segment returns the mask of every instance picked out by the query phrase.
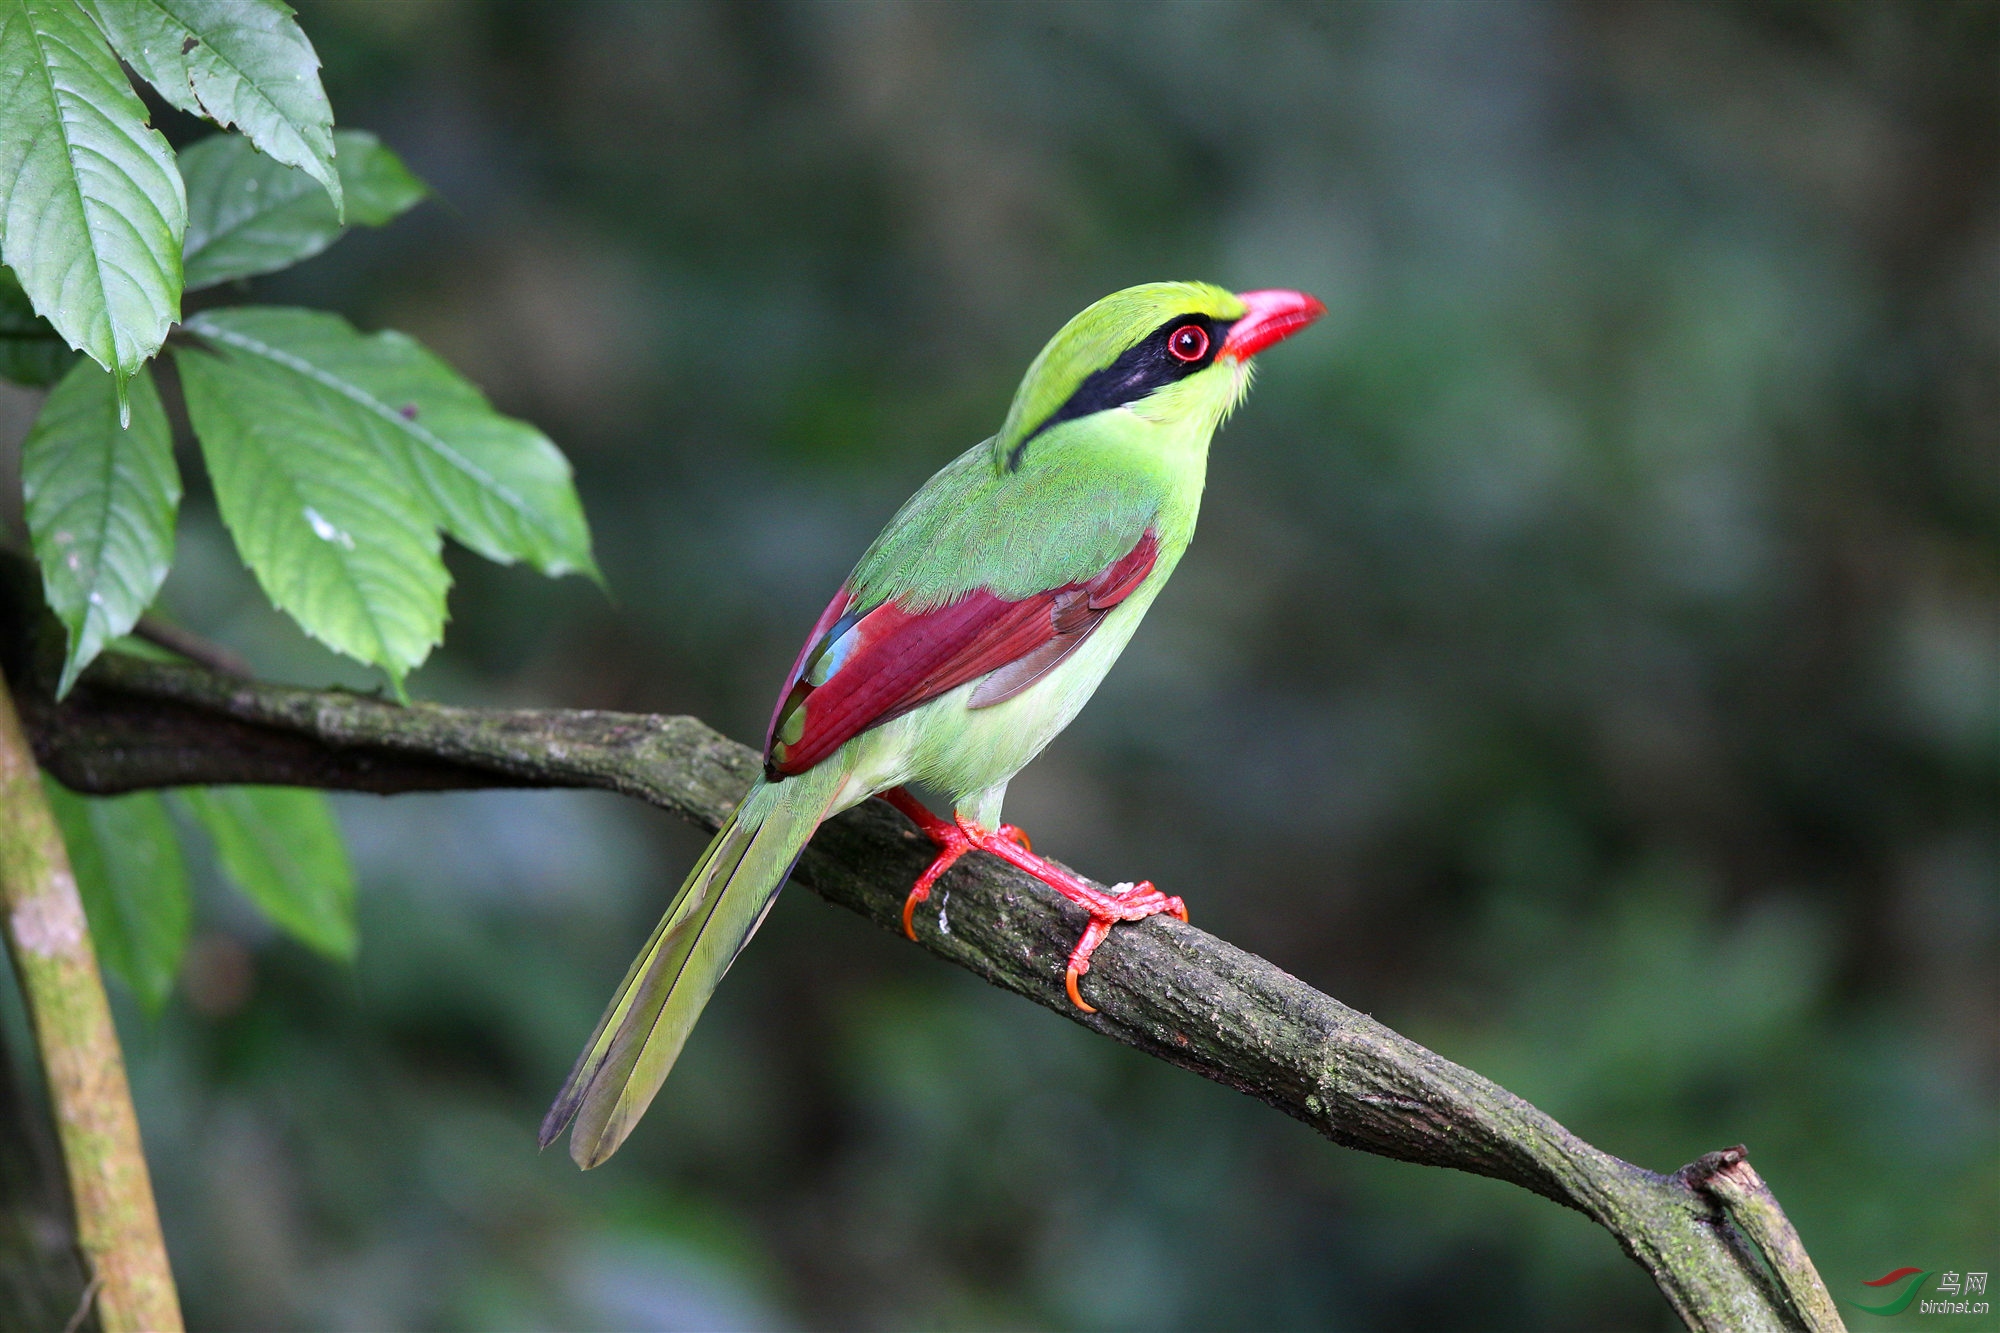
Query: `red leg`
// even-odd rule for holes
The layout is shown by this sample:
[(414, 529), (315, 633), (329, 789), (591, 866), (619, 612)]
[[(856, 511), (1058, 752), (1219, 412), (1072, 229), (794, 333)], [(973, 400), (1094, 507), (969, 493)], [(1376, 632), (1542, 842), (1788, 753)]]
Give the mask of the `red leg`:
[(934, 884), (954, 863), (978, 844), (954, 822), (940, 819), (903, 787), (895, 787), (879, 793), (880, 797), (909, 817), (938, 848), (938, 854), (916, 882), (906, 899), (902, 916), (904, 929), (908, 938), (915, 942), (913, 914), (919, 904), (927, 900)]
[(957, 831), (955, 824), (934, 814), (905, 787), (897, 786), (879, 792), (877, 796), (908, 817), (935, 843), (942, 845)]
[(1080, 996), (1077, 979), (1088, 970), (1091, 956), (1108, 935), (1112, 926), (1121, 921), (1135, 921), (1168, 912), (1185, 921), (1189, 918), (1184, 902), (1178, 897), (1163, 894), (1147, 881), (1107, 894), (1066, 869), (1031, 852), (1025, 844), (997, 837), (977, 838), (978, 829), (961, 825), (962, 830), (987, 852), (1042, 880), (1090, 913), (1091, 919), (1069, 958), (1065, 986), (1074, 1005), (1088, 1013), (1097, 1011)]
[(906, 934), (914, 941), (913, 914), (917, 905), (927, 899), (935, 882), (963, 855), (977, 847), (1042, 880), (1090, 913), (1090, 922), (1069, 957), (1065, 987), (1074, 1005), (1086, 1012), (1097, 1012), (1081, 998), (1077, 980), (1088, 970), (1091, 956), (1117, 922), (1138, 920), (1168, 912), (1186, 922), (1188, 914), (1182, 899), (1161, 893), (1148, 881), (1106, 893), (1060, 866), (1033, 853), (1027, 835), (1014, 825), (1003, 825), (991, 833), (964, 819), (944, 820), (934, 814), (904, 788), (894, 787), (878, 795), (905, 815), (939, 848), (938, 854), (907, 896), (902, 917)]

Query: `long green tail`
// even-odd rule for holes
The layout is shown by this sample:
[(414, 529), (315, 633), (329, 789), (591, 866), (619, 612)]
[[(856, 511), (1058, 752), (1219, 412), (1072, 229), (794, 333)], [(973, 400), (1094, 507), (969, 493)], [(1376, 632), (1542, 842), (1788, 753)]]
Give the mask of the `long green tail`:
[(774, 785), (758, 782), (709, 844), (628, 973), (541, 1126), (539, 1140), (544, 1149), (574, 1120), (570, 1151), (577, 1165), (588, 1170), (609, 1158), (631, 1131), (665, 1080), (697, 1018), (741, 948), (760, 925), (799, 856), (829, 808), (844, 766), (832, 763)]

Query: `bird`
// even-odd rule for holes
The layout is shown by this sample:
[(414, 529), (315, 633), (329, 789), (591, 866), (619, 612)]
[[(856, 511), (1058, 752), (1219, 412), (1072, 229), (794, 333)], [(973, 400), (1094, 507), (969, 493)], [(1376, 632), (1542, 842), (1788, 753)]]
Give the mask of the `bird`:
[[(658, 1092), (711, 993), (768, 913), (816, 827), (836, 813), (878, 796), (909, 816), (937, 850), (905, 901), (904, 931), (915, 940), (915, 914), (945, 870), (973, 849), (993, 854), (1042, 880), (1087, 910), (1090, 922), (1068, 961), (1064, 987), (1078, 1009), (1095, 1013), (1079, 989), (1093, 952), (1115, 924), (1168, 912), (1186, 919), (1185, 903), (1144, 881), (1104, 890), (1034, 852), (1025, 833), (1000, 819), (1008, 782), (1070, 723), (1097, 688), (1186, 551), (1194, 531), (1212, 436), (1249, 391), (1255, 356), (1326, 313), (1316, 297), (1283, 288), (1236, 293), (1205, 282), (1155, 282), (1127, 288), (1097, 300), (1063, 326), (1029, 365), (997, 433), (945, 465), (904, 504), (867, 549), (813, 626), (779, 692), (765, 739), (763, 771), (704, 851), (623, 980), (539, 1129), (544, 1150), (569, 1127), (571, 1159), (588, 1170), (614, 1154)], [(938, 817), (907, 789), (914, 783), (952, 797), (952, 817)]]

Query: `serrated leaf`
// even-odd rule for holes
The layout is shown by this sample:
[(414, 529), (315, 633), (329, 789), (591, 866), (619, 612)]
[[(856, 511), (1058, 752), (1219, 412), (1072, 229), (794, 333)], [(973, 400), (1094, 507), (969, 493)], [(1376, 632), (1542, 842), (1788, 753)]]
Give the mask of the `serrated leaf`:
[(355, 409), (339, 393), (282, 362), (220, 344), (216, 353), (181, 347), (175, 352), (189, 415), (200, 441), (223, 521), (268, 597), (313, 636), (342, 653), (386, 670), (400, 693), (402, 676), (422, 661), (442, 637), (448, 576), (439, 555), (441, 543), (430, 510), (408, 469), (351, 424)]
[(169, 996), (188, 941), (191, 913), (187, 872), (177, 832), (160, 796), (147, 792), (111, 797), (82, 797), (45, 780), (48, 797), (61, 828), (98, 956), (106, 968), (126, 984), (150, 1011), (157, 1012)]
[(121, 427), (113, 377), (93, 363), (80, 361), (49, 395), (22, 448), (22, 477), (26, 516), (49, 605), (68, 630), (68, 649), (57, 694), (60, 699), (107, 642), (127, 633), (154, 599), (172, 563), (175, 518), (181, 490), (168, 423), (148, 369), (142, 367), (129, 386), (130, 426)]
[(180, 795), (214, 841), (221, 869), (274, 924), (312, 948), (344, 960), (353, 958), (357, 944), (354, 879), (335, 817), (320, 792), (288, 787), (189, 788)]
[(129, 65), (174, 106), (227, 128), (238, 127), (259, 150), (281, 163), (303, 169), (322, 184), (338, 214), (342, 206), (342, 180), (334, 164), (333, 115), (319, 77), (320, 60), (289, 7), (278, 0), (80, 0)]
[(0, 377), (30, 387), (44, 387), (63, 377), (79, 356), (45, 319), (35, 313), (33, 306), (11, 271), (0, 266)]
[[(184, 260), (185, 283), (188, 290), (275, 271), (320, 253), (346, 230), (321, 187), (306, 173), (262, 155), (242, 136), (218, 133), (182, 151), (179, 162), (188, 192), (189, 213)], [(341, 130), (334, 135), (339, 150), (336, 160), (345, 191), (348, 224), (382, 225), (424, 198), (427, 188), (370, 133)]]
[(549, 439), (527, 423), (497, 414), (481, 393), (413, 339), (390, 331), (363, 336), (337, 316), (314, 311), (271, 307), (240, 307), (203, 313), (187, 323), (188, 330), (250, 358), (256, 358), (315, 385), (344, 428), (406, 462), (447, 533), (483, 556), (504, 563), (523, 559), (550, 576), (580, 571), (596, 577), (589, 534), (567, 460)]
[(185, 195), (165, 138), (147, 126), (144, 108), (97, 27), (71, 0), (0, 0), (0, 260), (13, 270), (34, 306), (69, 343), (124, 379), (157, 351), (179, 311)]

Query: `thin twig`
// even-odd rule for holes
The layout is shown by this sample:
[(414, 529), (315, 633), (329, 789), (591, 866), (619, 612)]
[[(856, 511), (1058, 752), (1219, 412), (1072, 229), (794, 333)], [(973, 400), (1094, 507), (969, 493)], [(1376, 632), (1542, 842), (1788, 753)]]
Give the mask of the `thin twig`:
[(65, 1325), (62, 1333), (78, 1333), (88, 1318), (103, 1284), (103, 1280), (100, 1274), (93, 1273), (81, 1294), (76, 1308)]
[(133, 636), (223, 674), (248, 679), (255, 673), (246, 660), (231, 650), (149, 613), (141, 617), (132, 630)]

